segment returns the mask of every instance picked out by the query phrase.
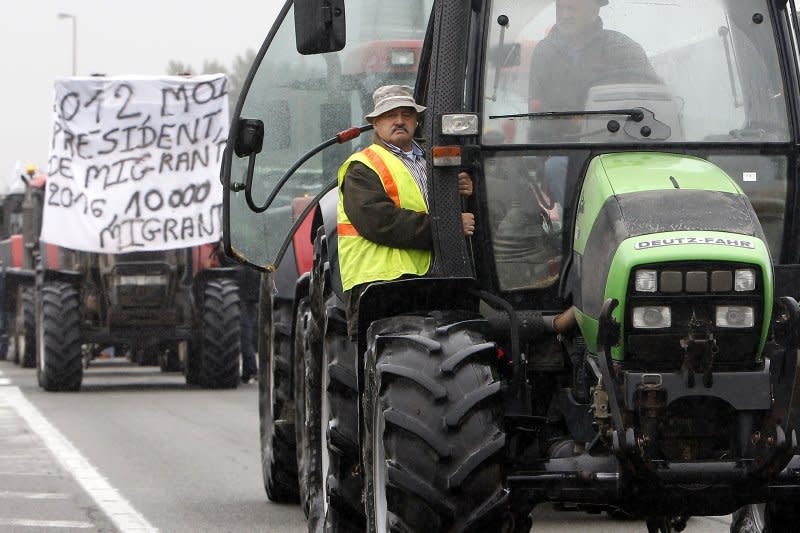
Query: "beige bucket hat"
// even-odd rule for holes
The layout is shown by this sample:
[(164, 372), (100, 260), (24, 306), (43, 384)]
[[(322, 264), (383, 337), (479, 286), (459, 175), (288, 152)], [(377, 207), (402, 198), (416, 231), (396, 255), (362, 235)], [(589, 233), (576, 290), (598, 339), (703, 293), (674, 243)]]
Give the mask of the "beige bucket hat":
[(374, 110), (364, 117), (370, 124), (377, 117), (386, 112), (401, 107), (409, 107), (413, 108), (419, 113), (425, 112), (426, 107), (419, 105), (414, 101), (413, 92), (413, 88), (405, 85), (385, 85), (376, 89), (373, 94)]

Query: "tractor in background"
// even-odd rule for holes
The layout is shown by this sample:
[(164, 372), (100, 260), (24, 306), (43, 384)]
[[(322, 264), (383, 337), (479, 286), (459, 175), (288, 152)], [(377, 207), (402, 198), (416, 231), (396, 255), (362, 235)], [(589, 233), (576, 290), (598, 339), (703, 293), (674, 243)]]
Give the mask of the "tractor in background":
[(84, 371), (105, 347), (112, 346), (134, 362), (143, 365), (159, 365), (163, 371), (184, 371), (187, 384), (213, 388), (234, 388), (238, 386), (240, 373), (239, 300), (235, 269), (218, 265), (213, 244), (165, 251), (101, 254), (60, 249), (57, 261), (49, 258), (49, 248), (42, 254), (41, 267), (36, 273), (35, 306), (36, 310), (37, 370), (40, 386), (46, 390), (79, 390)]
[(45, 176), (37, 173), (35, 165), (30, 165), (19, 179), (25, 188), (21, 191), (13, 190), (2, 197), (2, 230), (0, 244), (0, 261), (2, 268), (0, 275), (4, 328), (9, 340), (8, 348), (13, 361), (26, 368), (36, 367), (34, 291), (35, 281), (34, 276), (35, 266), (39, 260), (40, 251), (38, 238), (42, 221), (42, 213), (44, 198)]
[(31, 168), (23, 179), (26, 191), (3, 196), (3, 228), (8, 234), (0, 243), (4, 312), (13, 360), (26, 368), (36, 368), (40, 385), (47, 391), (79, 390), (84, 372), (105, 348), (113, 347), (115, 354), (125, 356), (139, 365), (156, 365), (166, 372), (183, 371), (187, 384), (213, 388), (234, 388), (238, 386), (240, 371), (239, 296), (236, 269), (219, 265), (217, 244), (165, 251), (118, 254), (97, 254), (66, 249), (39, 241), (47, 179)]
[(80, 390), (86, 368), (108, 347), (139, 365), (158, 365), (164, 372), (183, 371), (187, 384), (213, 388), (236, 388), (240, 380), (240, 310), (236, 269), (219, 265), (218, 252), (220, 198), (215, 165), (222, 152), (216, 147), (228, 136), (227, 78), (220, 74), (193, 76), (75, 77), (55, 80), (53, 126), (41, 232), (34, 235), (42, 241), (33, 269), (36, 368), (40, 386), (48, 391)]

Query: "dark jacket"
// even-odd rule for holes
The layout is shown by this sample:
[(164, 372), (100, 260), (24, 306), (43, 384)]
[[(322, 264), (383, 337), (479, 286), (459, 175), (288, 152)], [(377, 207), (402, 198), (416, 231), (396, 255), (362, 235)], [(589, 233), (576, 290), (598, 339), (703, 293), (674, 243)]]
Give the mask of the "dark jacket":
[(531, 62), (531, 76), (529, 100), (535, 108), (530, 111), (551, 111), (580, 110), (584, 108), (589, 89), (594, 86), (619, 83), (662, 83), (651, 65), (644, 50), (639, 44), (620, 32), (603, 29), (602, 21), (598, 18), (588, 40), (577, 46), (565, 39), (556, 26), (552, 28), (548, 36), (537, 44), (533, 52)]
[(349, 166), (342, 184), (344, 209), (350, 221), (362, 236), (369, 240), (389, 247), (431, 250), (433, 246), (429, 214), (398, 208), (386, 193), (378, 175), (363, 163), (355, 162)]
[[(353, 162), (348, 168), (342, 183), (343, 206), (349, 220), (362, 236), (374, 242), (391, 247), (431, 250), (433, 245), (429, 214), (398, 208), (386, 193), (379, 176), (367, 166), (359, 162)], [(368, 284), (361, 284), (344, 293), (347, 312), (347, 328), (349, 336), (355, 336), (358, 331), (358, 306), (361, 293)]]

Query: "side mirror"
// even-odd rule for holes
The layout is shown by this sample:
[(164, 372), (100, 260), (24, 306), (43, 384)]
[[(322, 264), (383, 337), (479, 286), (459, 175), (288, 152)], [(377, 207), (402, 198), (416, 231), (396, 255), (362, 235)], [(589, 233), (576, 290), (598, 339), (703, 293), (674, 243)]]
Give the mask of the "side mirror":
[(299, 53), (307, 55), (339, 51), (344, 48), (346, 40), (346, 30), (344, 0), (294, 0), (294, 10), (296, 46)]
[(259, 153), (262, 149), (264, 136), (264, 125), (262, 121), (257, 119), (240, 119), (237, 130), (234, 146), (234, 150), (237, 156), (241, 158)]

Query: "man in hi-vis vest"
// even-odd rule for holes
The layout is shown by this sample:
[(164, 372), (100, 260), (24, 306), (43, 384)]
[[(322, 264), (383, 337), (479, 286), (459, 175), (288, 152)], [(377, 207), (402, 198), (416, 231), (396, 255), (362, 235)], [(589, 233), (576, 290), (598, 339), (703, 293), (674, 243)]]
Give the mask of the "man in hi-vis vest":
[[(413, 139), (417, 124), (417, 115), (427, 109), (414, 101), (412, 87), (400, 85), (388, 85), (377, 88), (373, 94), (374, 110), (365, 117), (374, 127), (373, 144), (349, 157), (340, 168), (338, 174), (339, 201), (337, 209), (339, 261), (347, 308), (348, 335), (357, 335), (358, 298), (367, 284), (374, 281), (394, 280), (406, 276), (420, 276), (427, 273), (431, 265), (432, 238), (428, 204), (426, 165), (423, 151)], [(472, 179), (465, 171), (458, 176), (458, 190), (461, 195), (468, 196), (472, 193)], [(461, 213), (464, 235), (471, 236), (476, 225), (473, 213)]]

